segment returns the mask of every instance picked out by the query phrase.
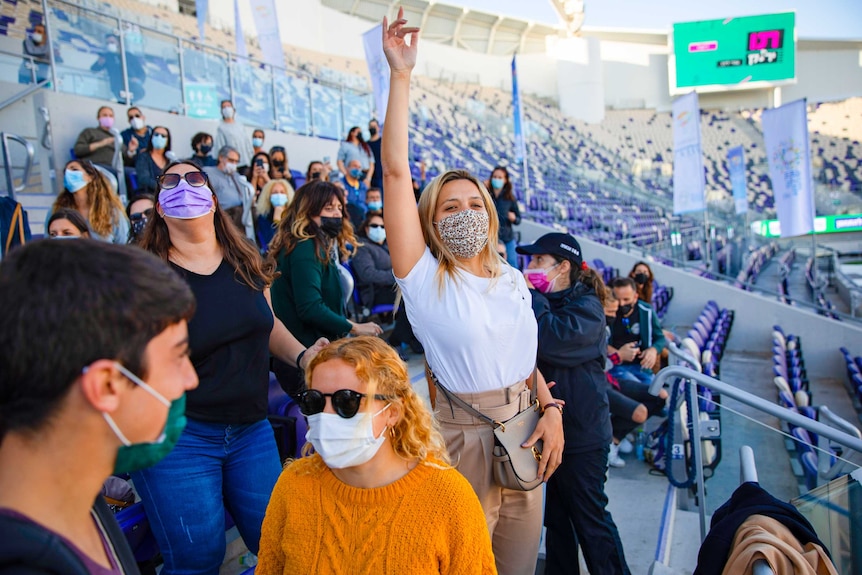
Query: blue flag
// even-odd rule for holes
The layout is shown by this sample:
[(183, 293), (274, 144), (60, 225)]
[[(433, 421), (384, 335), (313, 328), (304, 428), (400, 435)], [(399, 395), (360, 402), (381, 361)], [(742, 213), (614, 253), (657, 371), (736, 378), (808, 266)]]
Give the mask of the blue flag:
[(516, 56), (513, 56), (511, 66), (513, 98), (514, 128), (515, 152), (517, 161), (520, 162), (526, 157), (526, 146), (522, 126), (522, 116), (516, 62)]
[(742, 145), (728, 149), (727, 157), (729, 176), (731, 184), (735, 207), (736, 214), (746, 214), (748, 207), (746, 178), (745, 167), (744, 150)]

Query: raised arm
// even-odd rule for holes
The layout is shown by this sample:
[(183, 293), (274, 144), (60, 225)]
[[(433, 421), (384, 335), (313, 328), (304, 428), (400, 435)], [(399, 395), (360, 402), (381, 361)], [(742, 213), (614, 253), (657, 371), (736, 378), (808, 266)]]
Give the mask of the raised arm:
[[(422, 233), (412, 183), (408, 155), (409, 90), (412, 69), (415, 65), (418, 45), (418, 28), (408, 28), (403, 17), (403, 8), (400, 8), (396, 19), (390, 26), (384, 16), (383, 23), (383, 48), (391, 69), (389, 100), (384, 125), (381, 149), (381, 166), (386, 199), (385, 223), (388, 236), (394, 274), (401, 279), (407, 276), (421, 257), (426, 247)], [(410, 45), (405, 39), (410, 34)]]

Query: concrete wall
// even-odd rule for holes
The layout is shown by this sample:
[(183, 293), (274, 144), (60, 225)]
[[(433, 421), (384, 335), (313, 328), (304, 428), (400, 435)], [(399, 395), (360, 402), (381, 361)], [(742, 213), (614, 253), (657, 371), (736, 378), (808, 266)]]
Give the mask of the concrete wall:
[[(663, 323), (668, 328), (679, 327), (678, 334), (683, 336), (709, 300), (714, 300), (721, 306), (735, 311), (735, 319), (726, 349), (759, 353), (770, 352), (772, 326), (778, 324), (787, 332), (801, 336), (807, 372), (813, 377), (846, 378), (846, 371), (839, 348), (843, 346), (858, 350), (862, 340), (862, 328), (857, 324), (832, 320), (803, 309), (792, 307), (765, 296), (742, 291), (724, 283), (703, 279), (685, 271), (654, 263), (650, 263), (658, 282), (674, 287), (674, 295)], [(624, 276), (640, 257), (578, 237), (587, 260), (602, 259), (606, 264), (618, 268)], [(552, 229), (530, 222), (524, 222), (520, 227), (522, 243), (528, 243)]]

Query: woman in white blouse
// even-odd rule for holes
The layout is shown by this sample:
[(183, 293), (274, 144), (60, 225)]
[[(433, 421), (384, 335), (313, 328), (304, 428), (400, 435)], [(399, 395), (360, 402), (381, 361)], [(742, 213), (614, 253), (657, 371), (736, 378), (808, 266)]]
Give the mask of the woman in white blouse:
[[(505, 263), (495, 251), (499, 223), (492, 198), (479, 180), (465, 171), (448, 171), (431, 182), (422, 194), (417, 208), (413, 193), (408, 156), (408, 108), (410, 76), (417, 54), (418, 28), (407, 28), (402, 9), (390, 27), (384, 18), (382, 43), (392, 72), (381, 155), (386, 203), (385, 219), (393, 267), (416, 336), (424, 346), (428, 365), (443, 386), (485, 414), (503, 422), (530, 404), (528, 384), (536, 367), (537, 329), (530, 296), (522, 275)], [(542, 520), (542, 490), (519, 491), (502, 488), (494, 483), (491, 464), (494, 441), (492, 428), (441, 395), (437, 394), (436, 414), (454, 465), (467, 477), (481, 501), (491, 535), (498, 572), (502, 575), (527, 574), (535, 571)], [(541, 439), (545, 442), (538, 472), (546, 481), (562, 460), (563, 441), (561, 409), (546, 409), (526, 447)], [(560, 408), (540, 376), (537, 396), (542, 406)]]

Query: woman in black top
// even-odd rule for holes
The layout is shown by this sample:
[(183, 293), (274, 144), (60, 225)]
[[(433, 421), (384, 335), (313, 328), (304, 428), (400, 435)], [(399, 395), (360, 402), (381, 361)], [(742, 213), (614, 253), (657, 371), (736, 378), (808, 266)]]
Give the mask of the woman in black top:
[(487, 188), (491, 193), (498, 214), (499, 224), (498, 238), (506, 247), (506, 260), (513, 267), (517, 269), (518, 265), (517, 255), (515, 250), (516, 246), (515, 234), (512, 226), (521, 223), (521, 217), (517, 201), (514, 194), (508, 171), (505, 167), (498, 166), (493, 169), (490, 180), (486, 184)]
[(158, 178), (170, 162), (168, 155), (171, 151), (171, 136), (168, 128), (161, 126), (156, 126), (144, 152), (137, 155), (135, 162), (135, 169), (138, 194), (155, 194), (158, 186), (157, 182)]
[(188, 326), (191, 358), (200, 380), (200, 387), (187, 394), (187, 425), (172, 453), (155, 466), (132, 475), (165, 562), (163, 573), (192, 572), (217, 572), (225, 553), (224, 508), (230, 512), (248, 549), (257, 554), (261, 526), (267, 503), (281, 468), (271, 426), (267, 420), (269, 352), (284, 362), (305, 367), (311, 355), (328, 342), (321, 340), (307, 351), (273, 315), (268, 294), (274, 271), (265, 265), (254, 246), (243, 238), (222, 211), (204, 173), (189, 161), (171, 164), (159, 180), (156, 213), (145, 230), (140, 246), (165, 259), (189, 283), (198, 306)]

